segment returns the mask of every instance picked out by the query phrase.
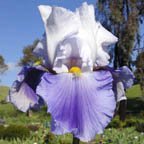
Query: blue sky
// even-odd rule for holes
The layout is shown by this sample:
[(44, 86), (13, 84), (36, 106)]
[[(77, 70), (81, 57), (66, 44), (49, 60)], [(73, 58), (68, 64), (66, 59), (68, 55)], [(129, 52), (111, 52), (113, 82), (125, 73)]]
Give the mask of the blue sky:
[(6, 62), (9, 66), (10, 67), (8, 71), (4, 74), (0, 75), (0, 79), (1, 79), (0, 85), (5, 85), (10, 86), (12, 83), (16, 78), (16, 74), (18, 73), (19, 69), (19, 68), (15, 66), (19, 60), (22, 56), (22, 51), (24, 47), (28, 45), (33, 43), (33, 41), (37, 38), (41, 38), (42, 35), (44, 31), (43, 23), (42, 22), (37, 6), (42, 4), (49, 5), (53, 5), (62, 6), (72, 10), (76, 9), (75, 8), (80, 6), (82, 2), (87, 1), (87, 3), (91, 4), (95, 4), (97, 0), (0, 0), (0, 54), (4, 57)]

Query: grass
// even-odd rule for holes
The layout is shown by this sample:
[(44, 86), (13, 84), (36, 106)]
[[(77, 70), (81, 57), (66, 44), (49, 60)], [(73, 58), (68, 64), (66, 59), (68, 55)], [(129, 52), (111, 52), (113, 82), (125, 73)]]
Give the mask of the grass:
[(142, 115), (140, 114), (144, 112), (144, 101), (143, 101), (141, 96), (142, 96), (141, 92), (140, 87), (139, 85), (134, 85), (133, 87), (127, 90), (126, 94), (128, 98), (127, 105), (128, 108), (127, 108), (129, 112), (133, 114), (133, 115), (140, 116)]
[(126, 91), (126, 96), (127, 94), (128, 99), (134, 98), (138, 98), (141, 97), (142, 93), (141, 95), (140, 85), (134, 85), (134, 86)]
[[(94, 144), (100, 144), (100, 142), (103, 142), (103, 144), (144, 144), (144, 133), (138, 133), (133, 126), (129, 128), (123, 128), (119, 129), (111, 128), (105, 130), (104, 134), (100, 135), (97, 135), (95, 141), (94, 139)], [(35, 132), (31, 132), (31, 134), (29, 138), (22, 140), (18, 138), (10, 141), (6, 140), (0, 140), (0, 144), (8, 144), (6, 143), (13, 144), (21, 144), (19, 143), (26, 144), (46, 144), (47, 139), (49, 139), (49, 144), (71, 144), (72, 142), (72, 135), (68, 134), (60, 136), (58, 136), (54, 135), (49, 132), (49, 129), (47, 129), (41, 126), (39, 130)], [(79, 143), (82, 144), (86, 144), (83, 142)]]
[[(60, 136), (54, 136), (54, 135), (50, 133), (50, 115), (46, 113), (46, 109), (45, 107), (39, 112), (33, 112), (32, 117), (27, 117), (25, 113), (19, 112), (13, 105), (9, 104), (5, 103), (7, 104), (0, 104), (0, 118), (4, 119), (6, 125), (16, 124), (19, 125), (28, 126), (30, 125), (39, 126), (38, 130), (34, 131), (31, 131), (30, 137), (26, 139), (19, 139), (19, 138), (11, 140), (12, 141), (0, 139), (0, 144), (21, 144), (19, 143), (26, 144), (46, 144), (47, 140), (50, 140), (49, 144), (71, 144), (72, 138), (73, 137), (69, 134)], [(138, 132), (137, 133), (136, 128), (133, 124), (133, 123), (138, 120), (144, 122), (144, 105), (142, 100), (141, 99), (141, 93), (139, 85), (134, 85), (131, 89), (127, 90), (128, 104), (128, 111), (131, 113), (128, 113), (127, 120), (131, 119), (130, 123), (128, 120), (130, 126), (124, 129), (121, 123), (119, 127), (118, 128), (119, 121), (117, 116), (113, 121), (117, 121), (116, 126), (116, 128), (107, 128), (104, 133), (103, 135), (97, 135), (94, 144), (100, 144), (101, 140), (104, 144), (144, 144), (144, 133), (142, 132)], [(5, 99), (5, 97), (8, 93), (8, 87), (0, 87), (0, 101)], [(83, 143), (81, 142), (81, 144), (85, 144)], [(132, 128), (131, 126), (132, 123)]]
[(6, 99), (4, 98), (8, 95), (8, 91), (9, 87), (5, 86), (0, 86), (0, 101), (4, 99)]

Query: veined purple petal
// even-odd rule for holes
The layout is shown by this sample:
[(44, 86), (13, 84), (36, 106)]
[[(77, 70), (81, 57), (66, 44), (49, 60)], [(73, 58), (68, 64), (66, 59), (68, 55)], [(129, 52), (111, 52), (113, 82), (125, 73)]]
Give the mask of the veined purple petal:
[(77, 137), (82, 141), (89, 141), (93, 139), (97, 133), (102, 133), (104, 129), (110, 121), (113, 116), (115, 108), (115, 99), (114, 94), (112, 90), (112, 82), (113, 80), (110, 72), (106, 71), (99, 71), (92, 73), (84, 73), (79, 76), (75, 76), (69, 73), (65, 73), (57, 75), (54, 75), (47, 73), (44, 74), (40, 83), (37, 89), (37, 94), (41, 96), (44, 100), (48, 106), (48, 110), (51, 114), (53, 119), (52, 124), (52, 132), (56, 134), (63, 134), (69, 132), (73, 133)]
[(126, 66), (122, 66), (124, 67), (120, 67), (119, 69), (115, 70), (113, 68), (107, 67), (107, 71), (108, 69), (112, 74), (114, 79), (113, 86), (113, 90), (114, 90), (117, 102), (120, 102), (122, 100), (126, 100), (127, 98), (125, 94), (125, 89), (126, 89), (130, 88), (133, 84), (134, 79), (134, 75), (130, 69)]
[(44, 104), (42, 99), (38, 96), (36, 95), (35, 91), (36, 87), (40, 81), (40, 79), (43, 73), (44, 73), (44, 68), (43, 70), (41, 66), (32, 67), (26, 66), (24, 66), (17, 76), (17, 80), (15, 81), (10, 89), (9, 96), (7, 98), (7, 102), (13, 103), (20, 111), (26, 112), (27, 110), (33, 108), (31, 109), (37, 110)]
[(120, 69), (114, 70), (113, 68), (107, 67), (107, 69), (111, 72), (113, 76), (115, 81), (117, 82), (121, 81), (123, 84), (125, 89), (126, 89), (130, 88), (133, 84), (133, 81), (135, 77), (133, 73), (127, 66), (123, 66), (123, 67), (118, 68)]
[(133, 84), (133, 82), (134, 78), (135, 78), (133, 73), (132, 72), (127, 66), (124, 66), (119, 69), (120, 73), (120, 77), (123, 83), (125, 89), (126, 89), (130, 88)]

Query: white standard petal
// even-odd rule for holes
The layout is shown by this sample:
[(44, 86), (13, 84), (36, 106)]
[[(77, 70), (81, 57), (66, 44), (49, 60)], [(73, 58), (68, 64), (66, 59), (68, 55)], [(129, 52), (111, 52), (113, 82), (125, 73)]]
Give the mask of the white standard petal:
[[(81, 7), (76, 9), (76, 12), (73, 12), (64, 8), (60, 7), (41, 6), (39, 7), (42, 18), (44, 22), (46, 34), (46, 50), (45, 54), (46, 54), (48, 59), (46, 59), (47, 62), (51, 68), (55, 65), (55, 63), (57, 60), (57, 50), (60, 44), (72, 35), (77, 35), (77, 38), (81, 39), (81, 46), (77, 46), (80, 48), (76, 48), (80, 53), (80, 58), (81, 56), (83, 62), (82, 66), (89, 64), (90, 68), (94, 65), (99, 66), (104, 66), (109, 64), (110, 55), (104, 50), (104, 47), (106, 47), (109, 45), (116, 43), (118, 39), (111, 33), (103, 27), (100, 23), (95, 21), (95, 16), (94, 7), (93, 5), (89, 5), (85, 2), (86, 3), (83, 3)], [(67, 55), (66, 52), (68, 51), (63, 51), (63, 55)], [(77, 56), (76, 52), (75, 53)]]
[(48, 17), (50, 16), (52, 9), (52, 7), (47, 5), (40, 5), (39, 7), (38, 5), (39, 12), (40, 10), (41, 17), (45, 25), (46, 25)]
[(109, 64), (110, 55), (109, 57), (109, 55), (104, 49), (110, 45), (115, 44), (118, 40), (118, 38), (112, 34), (112, 33), (107, 30), (98, 22), (96, 22), (95, 25), (96, 28), (95, 29), (96, 44), (97, 52), (95, 58), (95, 65), (98, 66), (105, 66)]
[(95, 20), (94, 9), (93, 5), (89, 5), (85, 2), (86, 3), (83, 3), (81, 7), (76, 10), (76, 15), (79, 16), (81, 22), (81, 26), (79, 30), (79, 38), (80, 36), (82, 40), (83, 38), (84, 43), (87, 43), (88, 48), (91, 54), (90, 55), (91, 58), (94, 62), (95, 60), (95, 54), (97, 53), (95, 36), (95, 31), (94, 33), (95, 27)]
[(97, 66), (104, 66), (109, 64), (109, 61), (110, 57), (108, 53), (104, 50), (104, 47), (106, 47), (117, 42), (118, 39), (112, 33), (107, 30), (98, 22), (96, 22), (95, 18), (94, 7), (93, 5), (89, 5), (85, 2), (86, 3), (83, 3), (81, 7), (76, 10), (76, 15), (80, 17), (81, 22), (81, 26), (79, 31), (79, 35), (88, 46), (88, 48), (90, 52), (91, 58), (93, 62), (94, 65), (95, 63), (95, 61)]
[[(79, 20), (75, 14), (69, 10), (66, 9), (61, 7), (52, 7), (51, 11), (49, 7), (48, 8), (49, 13), (46, 14), (46, 9), (45, 11), (46, 6), (43, 10), (42, 8), (44, 7), (41, 7), (40, 11), (43, 19), (44, 21), (45, 28), (46, 34), (47, 50), (47, 54), (49, 58), (49, 62), (51, 65), (51, 66), (53, 65), (56, 49), (59, 43), (67, 36), (78, 31), (79, 25)], [(49, 16), (46, 16), (47, 15)]]
[(97, 36), (97, 45), (103, 45), (107, 46), (115, 43), (118, 41), (118, 38), (115, 36), (101, 25), (100, 23), (96, 23), (96, 27), (98, 27), (96, 34)]
[(69, 69), (74, 66), (80, 67), (81, 68), (83, 72), (90, 71), (92, 71), (93, 65), (91, 58), (91, 55), (89, 47), (87, 43), (82, 39), (81, 38), (78, 34), (73, 34), (73, 35), (66, 37), (59, 45), (56, 52), (56, 55), (54, 63), (53, 70), (57, 70), (58, 67), (58, 71), (59, 71), (61, 67), (62, 70), (60, 72), (65, 72), (65, 69), (62, 68), (64, 64)]
[(35, 48), (34, 47), (33, 54), (39, 57), (43, 58), (43, 64), (47, 67), (49, 67), (50, 66), (49, 61), (48, 55), (47, 54), (47, 50), (46, 37), (44, 36), (41, 41), (39, 41)]

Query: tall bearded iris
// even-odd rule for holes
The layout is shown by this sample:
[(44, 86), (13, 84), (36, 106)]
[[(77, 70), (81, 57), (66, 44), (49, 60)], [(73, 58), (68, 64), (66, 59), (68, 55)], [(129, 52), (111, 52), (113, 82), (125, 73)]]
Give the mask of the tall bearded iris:
[(37, 88), (37, 94), (41, 96), (44, 100), (48, 107), (48, 112), (50, 112), (53, 118), (52, 123), (52, 131), (56, 134), (63, 134), (69, 132), (73, 133), (74, 136), (84, 141), (89, 141), (94, 138), (97, 133), (102, 133), (104, 129), (110, 121), (113, 116), (115, 108), (115, 98), (114, 93), (112, 90), (112, 83), (113, 79), (111, 73), (108, 71), (104, 70), (93, 72), (93, 67), (101, 66), (105, 66), (108, 64), (109, 56), (103, 49), (103, 45), (108, 45), (116, 42), (117, 38), (105, 29), (104, 29), (100, 23), (95, 21), (94, 12), (94, 7), (91, 5), (87, 5), (85, 2), (81, 7), (76, 10), (76, 12), (72, 12), (61, 7), (39, 6), (40, 12), (44, 23), (46, 34), (45, 40), (41, 44), (42, 47), (37, 47), (35, 50), (35, 54), (39, 49), (48, 54), (44, 55), (45, 63), (49, 68), (51, 68), (59, 74), (55, 75), (49, 73), (45, 73), (42, 78), (40, 83)]
[[(94, 6), (83, 3), (81, 7), (74, 12), (61, 7), (39, 6), (39, 8), (45, 28), (45, 35), (44, 37), (34, 50), (35, 54), (43, 58), (43, 66), (55, 72), (55, 74), (36, 67), (30, 68), (37, 71), (31, 71), (30, 77), (28, 71), (26, 71), (26, 75), (19, 90), (10, 96), (13, 101), (17, 102), (16, 106), (21, 110), (25, 111), (31, 108), (27, 105), (35, 104), (39, 103), (40, 98), (44, 101), (48, 108), (48, 112), (52, 115), (52, 125), (51, 129), (53, 133), (58, 134), (72, 133), (76, 137), (83, 141), (89, 141), (93, 139), (97, 133), (101, 133), (108, 124), (113, 116), (116, 103), (116, 99), (113, 84), (113, 79), (120, 81), (118, 78), (121, 72), (115, 72), (109, 68), (99, 69), (101, 67), (106, 67), (109, 63), (109, 55), (103, 48), (118, 41), (117, 38), (103, 27), (100, 23), (95, 21), (94, 10)], [(18, 96), (23, 89), (23, 95), (27, 100), (25, 110), (21, 109), (18, 101), (17, 100)], [(132, 79), (132, 74), (128, 73), (129, 78)], [(25, 86), (30, 89), (30, 90), (24, 90)], [(37, 72), (38, 72), (37, 76), (32, 76)], [(98, 70), (93, 71), (94, 68)], [(123, 68), (127, 71), (129, 69)], [(31, 90), (33, 92), (27, 93)], [(34, 79), (28, 80), (33, 77)]]

